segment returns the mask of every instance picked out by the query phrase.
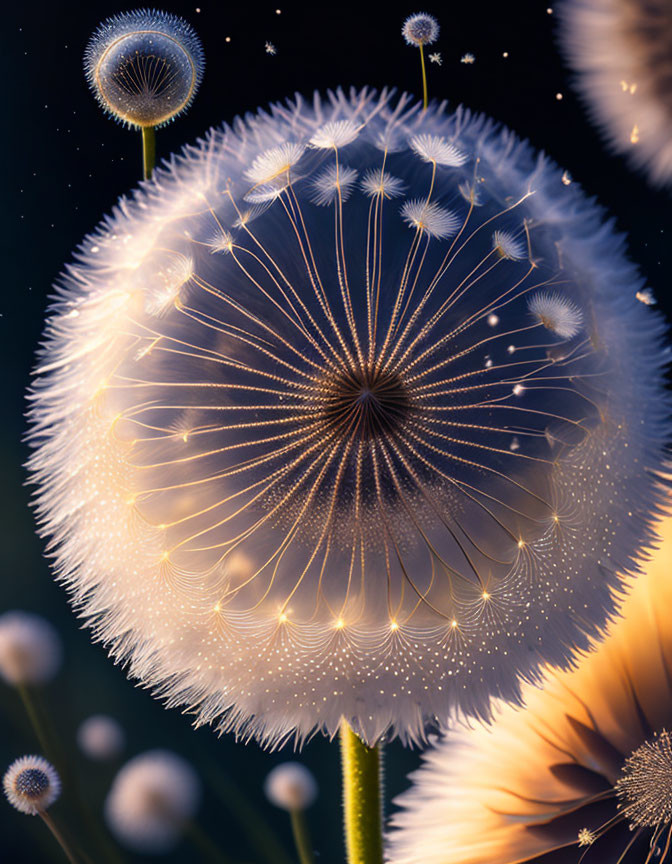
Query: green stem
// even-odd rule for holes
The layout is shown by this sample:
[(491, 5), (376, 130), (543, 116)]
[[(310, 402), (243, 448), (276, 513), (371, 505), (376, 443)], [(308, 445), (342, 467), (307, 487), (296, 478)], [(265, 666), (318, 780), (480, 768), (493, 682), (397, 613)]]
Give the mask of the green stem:
[(40, 721), (39, 715), (34, 701), (28, 687), (24, 684), (18, 684), (17, 689), (29, 720), (37, 738), (43, 755), (53, 762), (54, 760), (47, 734)]
[(232, 860), (223, 854), (196, 822), (188, 822), (185, 827), (186, 834), (190, 839), (195, 847), (199, 850), (201, 856), (201, 860), (208, 860), (214, 862), (214, 864), (232, 864)]
[(290, 811), (291, 824), (295, 843), (299, 859), (300, 864), (314, 864), (314, 858), (312, 846), (304, 811), (298, 809)]
[(155, 128), (151, 126), (142, 127), (143, 163), (143, 176), (145, 180), (150, 179), (154, 168), (156, 155), (155, 150)]
[(383, 864), (382, 823), (382, 797), (381, 790), (382, 768), (382, 755), (379, 747), (368, 748), (353, 731), (344, 719), (340, 728), (342, 767), (345, 838), (348, 864)]
[(70, 864), (78, 864), (77, 860), (71, 848), (49, 814), (45, 811), (39, 809), (38, 813), (51, 832), (54, 837), (61, 847)]
[(428, 107), (428, 93), (427, 82), (426, 69), (424, 55), (424, 48), (423, 44), (420, 44), (419, 49), (420, 49), (421, 61), (422, 76), (423, 86), (423, 110)]

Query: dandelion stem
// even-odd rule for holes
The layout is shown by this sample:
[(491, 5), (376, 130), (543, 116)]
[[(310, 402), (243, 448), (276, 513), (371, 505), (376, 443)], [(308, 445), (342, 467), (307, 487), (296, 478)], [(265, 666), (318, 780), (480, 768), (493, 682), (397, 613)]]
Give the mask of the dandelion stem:
[(150, 179), (155, 165), (155, 128), (152, 126), (142, 126), (142, 133), (143, 155), (143, 175), (144, 179)]
[(222, 853), (212, 840), (200, 827), (197, 823), (190, 821), (185, 826), (187, 836), (189, 837), (195, 847), (199, 850), (202, 860), (210, 861), (214, 864), (233, 864), (232, 860)]
[(314, 864), (314, 856), (310, 836), (304, 811), (300, 809), (295, 809), (290, 812), (291, 824), (296, 848), (300, 864)]
[(53, 761), (50, 744), (46, 733), (40, 721), (39, 714), (31, 693), (25, 684), (18, 684), (17, 689), (24, 707), (30, 723), (35, 733), (44, 756)]
[(346, 847), (348, 864), (383, 864), (382, 828), (382, 796), (381, 792), (382, 756), (379, 747), (368, 748), (354, 732), (347, 722), (343, 720), (340, 727), (343, 787), (344, 821)]
[(428, 107), (428, 92), (427, 83), (426, 68), (424, 54), (424, 48), (423, 44), (420, 44), (419, 47), (421, 59), (422, 78), (423, 84), (423, 110)]
[(39, 810), (38, 812), (40, 816), (49, 829), (52, 834), (61, 847), (70, 864), (78, 864), (78, 861), (68, 843), (50, 815), (45, 810)]

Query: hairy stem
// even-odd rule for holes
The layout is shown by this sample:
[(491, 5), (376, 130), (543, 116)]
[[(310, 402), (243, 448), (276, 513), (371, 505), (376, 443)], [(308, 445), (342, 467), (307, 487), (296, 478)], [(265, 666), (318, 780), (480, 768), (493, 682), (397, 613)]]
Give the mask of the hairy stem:
[(382, 795), (381, 790), (382, 768), (382, 755), (379, 747), (368, 748), (355, 733), (344, 719), (340, 728), (343, 787), (344, 821), (346, 847), (348, 864), (383, 864), (382, 826)]

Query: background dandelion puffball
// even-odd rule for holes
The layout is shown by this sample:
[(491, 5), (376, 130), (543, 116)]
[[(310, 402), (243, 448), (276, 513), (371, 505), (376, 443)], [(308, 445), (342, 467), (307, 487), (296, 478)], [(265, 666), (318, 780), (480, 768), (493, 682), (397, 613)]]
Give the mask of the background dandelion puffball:
[(560, 44), (569, 65), (575, 73), (576, 85), (588, 108), (591, 117), (602, 130), (614, 151), (627, 156), (632, 165), (645, 171), (653, 183), (660, 185), (672, 183), (672, 7), (668, 0), (564, 0), (559, 9), (561, 23)]
[(585, 864), (653, 864), (670, 864), (672, 847), (666, 844), (672, 834), (672, 748), (669, 733), (672, 729), (672, 627), (669, 612), (672, 596), (670, 565), (672, 549), (672, 517), (668, 516), (662, 525), (663, 544), (653, 554), (623, 606), (623, 618), (613, 622), (607, 639), (570, 671), (551, 672), (543, 689), (528, 687), (525, 691), (526, 711), (502, 704), (493, 727), (456, 728), (425, 752), (423, 767), (412, 775), (413, 785), (396, 801), (402, 809), (393, 816), (388, 859), (392, 864), (551, 864), (564, 861), (578, 864), (585, 852)]
[(534, 680), (543, 661), (564, 665), (614, 611), (614, 592), (652, 531), (664, 437), (670, 432), (661, 374), (663, 323), (636, 295), (643, 283), (602, 213), (550, 162), (490, 120), (440, 104), (424, 112), (407, 98), (354, 90), (277, 105), (207, 135), (126, 200), (85, 240), (57, 286), (32, 395), (32, 471), (40, 523), (61, 579), (98, 638), (171, 705), (188, 704), (203, 721), (277, 745), (294, 733), (300, 742), (317, 727), (334, 734), (344, 715), (368, 743), (387, 731), (407, 741), (421, 738), (427, 720), (453, 710), (488, 717), (491, 696), (516, 700), (522, 678)]

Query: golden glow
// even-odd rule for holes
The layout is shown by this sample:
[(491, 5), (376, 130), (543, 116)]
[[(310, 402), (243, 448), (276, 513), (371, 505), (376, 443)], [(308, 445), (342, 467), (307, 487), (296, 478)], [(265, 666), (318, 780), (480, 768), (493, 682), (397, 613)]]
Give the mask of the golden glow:
[(482, 594), (482, 596), (483, 600), (487, 600), (490, 598), (490, 594), (486, 591), (485, 590)]
[(221, 603), (222, 602), (218, 601), (214, 604), (213, 609), (213, 611), (217, 613), (221, 612), (221, 607), (222, 609)]
[(399, 624), (395, 621), (393, 619), (390, 624), (390, 629), (393, 631), (397, 630), (399, 628)]
[(639, 136), (639, 129), (637, 124), (635, 124), (632, 130), (630, 137), (630, 143), (634, 144), (638, 143), (640, 139)]
[(345, 621), (341, 618), (338, 618), (335, 624), (336, 629), (343, 629), (345, 625)]
[(518, 542), (518, 548), (522, 549), (525, 545), (525, 541), (521, 538)]
[(284, 623), (288, 621), (288, 617), (287, 616), (284, 612), (279, 615), (279, 621), (280, 623)]

